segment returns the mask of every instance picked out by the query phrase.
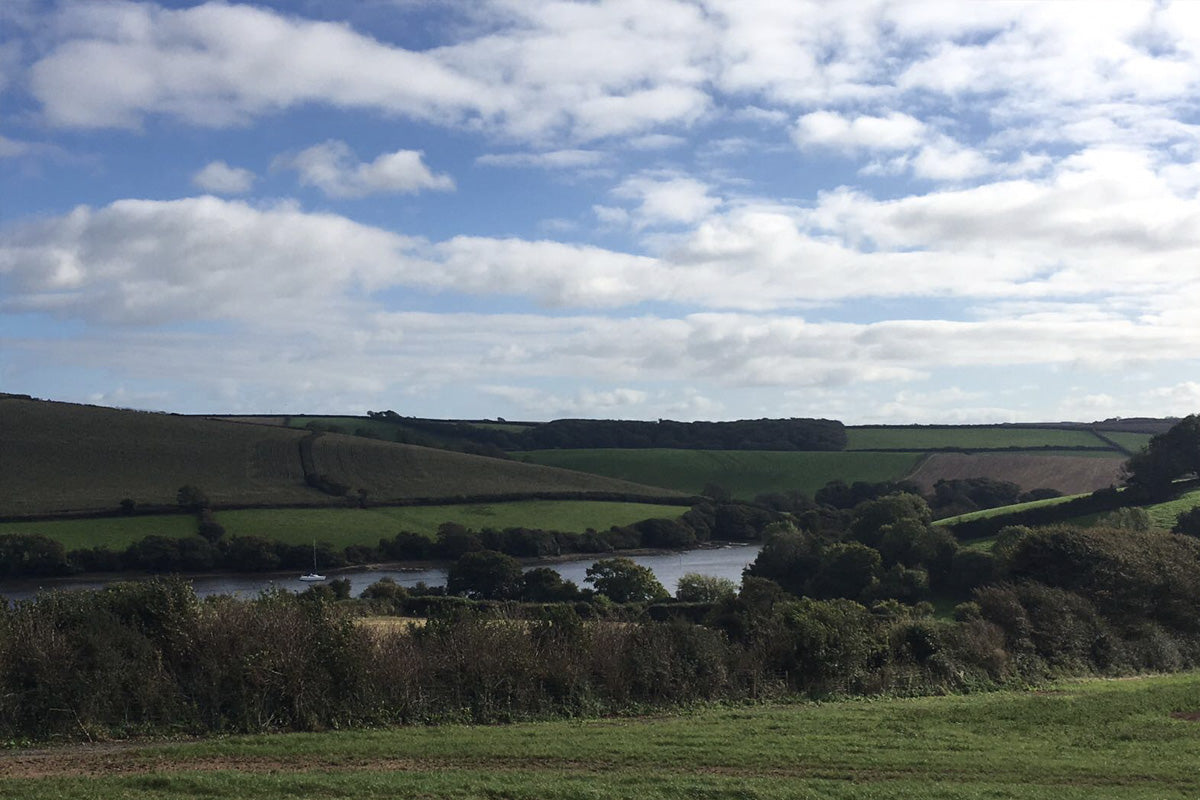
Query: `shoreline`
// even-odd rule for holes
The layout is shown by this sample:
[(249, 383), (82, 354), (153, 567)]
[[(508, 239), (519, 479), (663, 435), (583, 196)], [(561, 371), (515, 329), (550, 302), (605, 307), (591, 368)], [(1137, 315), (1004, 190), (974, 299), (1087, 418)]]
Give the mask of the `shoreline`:
[[(181, 577), (187, 580), (224, 580), (255, 579), (270, 583), (298, 581), (299, 572), (295, 570), (276, 570), (268, 572), (240, 572), (224, 570), (190, 573), (98, 572), (38, 578), (18, 578), (11, 581), (0, 581), (0, 598), (11, 591), (24, 593), (61, 588), (70, 589), (72, 584), (102, 584), (148, 580), (158, 577)], [(690, 548), (677, 550), (658, 548), (640, 548), (592, 554), (572, 553), (547, 556), (514, 557), (524, 568), (578, 562), (596, 561), (609, 558), (678, 555), (700, 551), (748, 547), (762, 542), (722, 541), (709, 541)], [(383, 572), (414, 573), (448, 569), (453, 562), (440, 560), (404, 560), (350, 565), (327, 569), (322, 572), (329, 580), (369, 572)]]

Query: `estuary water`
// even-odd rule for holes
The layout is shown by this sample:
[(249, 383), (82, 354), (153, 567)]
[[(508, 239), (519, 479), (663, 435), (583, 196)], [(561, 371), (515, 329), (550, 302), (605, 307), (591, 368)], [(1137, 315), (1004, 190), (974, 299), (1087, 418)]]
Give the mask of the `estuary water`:
[[(740, 585), (742, 570), (754, 560), (760, 549), (760, 544), (731, 543), (727, 545), (685, 551), (631, 556), (634, 562), (650, 568), (667, 590), (673, 594), (682, 575), (694, 573), (727, 578)], [(271, 574), (199, 576), (190, 579), (198, 596), (225, 594), (251, 598), (268, 588), (278, 587), (293, 591), (302, 591), (310, 585), (299, 581), (299, 574)], [(326, 573), (329, 578), (350, 579), (352, 596), (358, 596), (368, 585), (389, 576), (400, 585), (408, 587), (421, 583), (431, 586), (445, 585), (447, 573), (443, 567), (414, 569), (350, 569)], [(43, 589), (93, 589), (103, 587), (109, 580), (69, 579), (0, 581), (0, 594), (11, 600), (27, 599)], [(524, 567), (549, 566), (584, 589), (587, 568), (604, 555), (590, 555), (578, 559), (528, 564)]]

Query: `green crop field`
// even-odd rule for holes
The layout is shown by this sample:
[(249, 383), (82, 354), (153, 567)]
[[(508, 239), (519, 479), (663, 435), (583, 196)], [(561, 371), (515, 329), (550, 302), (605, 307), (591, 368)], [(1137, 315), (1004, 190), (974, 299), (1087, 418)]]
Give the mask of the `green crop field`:
[[(214, 514), (230, 535), (255, 536), (300, 545), (316, 540), (341, 548), (351, 545), (375, 545), (402, 530), (433, 535), (442, 522), (457, 522), (473, 529), (523, 527), (583, 533), (589, 527), (601, 530), (657, 517), (677, 518), (687, 510), (687, 506), (626, 502), (590, 501), (538, 501), (398, 507), (224, 510)], [(197, 533), (196, 517), (186, 515), (155, 515), (147, 516), (0, 523), (0, 533), (36, 533), (61, 541), (67, 550), (98, 546), (116, 550), (151, 534), (179, 538)]]
[(189, 798), (447, 798), (576, 799), (638, 798), (772, 800), (785, 798), (902, 800), (1193, 800), (1200, 795), (1200, 674), (1058, 683), (1041, 692), (999, 692), (976, 695), (710, 708), (679, 714), (594, 720), (231, 737), (190, 742), (75, 746), (0, 754), (0, 797), (27, 800)]
[(39, 534), (61, 542), (67, 550), (103, 546), (113, 549), (121, 549), (147, 536), (156, 535), (179, 538), (197, 534), (196, 516), (181, 514), (125, 517), (112, 517), (0, 523), (0, 534), (25, 533)]
[(971, 450), (1004, 449), (1008, 448), (1077, 447), (1103, 448), (1110, 446), (1089, 431), (1070, 429), (1001, 427), (995, 426), (897, 427), (847, 427), (848, 450), (928, 450), (944, 448), (959, 448)]
[(661, 486), (687, 493), (698, 493), (709, 483), (720, 485), (741, 499), (751, 499), (758, 494), (799, 490), (811, 494), (832, 480), (875, 482), (900, 479), (913, 469), (924, 454), (918, 453), (869, 453), (642, 449), (530, 450), (519, 455), (532, 462)]
[(687, 510), (686, 506), (594, 501), (517, 501), (504, 503), (397, 507), (359, 509), (237, 510), (219, 512), (216, 517), (231, 535), (250, 535), (297, 544), (318, 540), (339, 547), (357, 544), (376, 545), (380, 538), (393, 536), (402, 530), (433, 536), (441, 522), (456, 522), (472, 529), (522, 527), (583, 533), (588, 527), (603, 530), (615, 525), (625, 525), (655, 517), (677, 518)]

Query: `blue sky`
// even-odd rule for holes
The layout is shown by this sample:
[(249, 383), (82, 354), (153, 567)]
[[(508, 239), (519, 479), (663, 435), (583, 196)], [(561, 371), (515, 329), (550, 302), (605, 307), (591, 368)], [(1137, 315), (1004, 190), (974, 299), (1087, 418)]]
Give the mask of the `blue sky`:
[(0, 390), (73, 401), (185, 412), (396, 412), (437, 417), (711, 419), (818, 415), (858, 423), (1039, 421), (1196, 413), (1200, 396), (1200, 3), (822, 3), (743, 0), (533, 0), (217, 3), (6, 1), (0, 20)]

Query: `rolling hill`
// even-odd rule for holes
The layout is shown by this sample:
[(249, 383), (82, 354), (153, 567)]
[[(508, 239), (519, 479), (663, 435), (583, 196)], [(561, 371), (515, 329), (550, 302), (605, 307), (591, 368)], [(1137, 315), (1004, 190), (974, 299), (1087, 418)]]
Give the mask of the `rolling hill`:
[(174, 507), (178, 488), (187, 483), (201, 488), (215, 506), (342, 506), (347, 501), (306, 485), (306, 470), (301, 457), (301, 443), (308, 438), (314, 470), (353, 490), (366, 489), (373, 503), (506, 496), (555, 496), (657, 498), (675, 494), (667, 490), (584, 473), (335, 434), (312, 435), (306, 431), (185, 416), (104, 408), (2, 395), (0, 405), (0, 517), (114, 511), (125, 497), (141, 506)]

